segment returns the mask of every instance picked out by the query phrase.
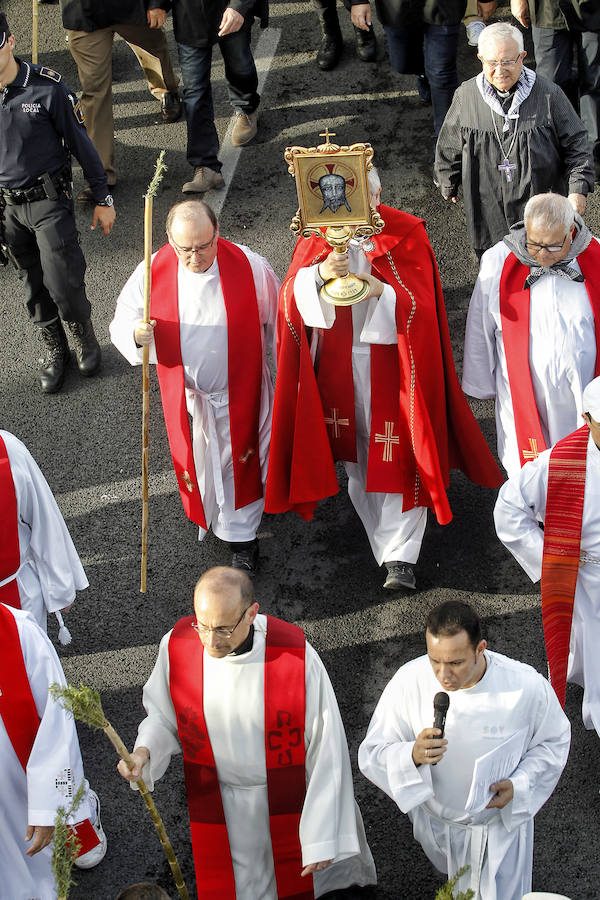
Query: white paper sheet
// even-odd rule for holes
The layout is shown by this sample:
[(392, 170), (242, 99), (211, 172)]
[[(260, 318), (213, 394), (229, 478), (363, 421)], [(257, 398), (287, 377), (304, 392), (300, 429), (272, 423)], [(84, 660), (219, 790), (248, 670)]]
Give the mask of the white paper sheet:
[(505, 741), (475, 761), (471, 785), (465, 809), (469, 813), (477, 813), (482, 811), (493, 797), (493, 793), (490, 789), (490, 785), (507, 778), (513, 773), (522, 757), (526, 739), (527, 729), (522, 728)]

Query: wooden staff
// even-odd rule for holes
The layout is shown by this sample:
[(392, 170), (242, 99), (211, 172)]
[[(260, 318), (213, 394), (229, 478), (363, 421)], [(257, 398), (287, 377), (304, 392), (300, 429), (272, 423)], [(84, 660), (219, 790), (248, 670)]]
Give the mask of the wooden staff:
[[(144, 345), (142, 367), (143, 372), (142, 411), (142, 536), (140, 591), (146, 593), (147, 553), (148, 513), (148, 475), (149, 439), (149, 345)], [(167, 168), (164, 162), (164, 149), (158, 156), (153, 177), (145, 194), (144, 221), (144, 323), (149, 323), (150, 319), (152, 229), (153, 199)]]
[[(49, 689), (51, 696), (76, 719), (81, 720), (92, 728), (104, 731), (119, 755), (131, 770), (134, 765), (134, 761), (120, 737), (105, 716), (98, 692), (80, 683), (79, 688), (69, 685), (64, 686), (54, 682)], [(162, 846), (169, 863), (178, 892), (181, 900), (190, 900), (188, 891), (181, 872), (180, 866), (157, 809), (144, 781), (141, 777), (136, 782), (154, 824)]]
[(38, 62), (38, 41), (39, 19), (39, 9), (38, 0), (33, 0), (32, 15), (32, 62), (36, 65)]

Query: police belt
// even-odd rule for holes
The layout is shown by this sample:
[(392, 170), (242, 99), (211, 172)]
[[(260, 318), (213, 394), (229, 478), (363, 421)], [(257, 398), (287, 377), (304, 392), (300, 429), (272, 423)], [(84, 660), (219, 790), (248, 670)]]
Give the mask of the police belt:
[[(53, 175), (44, 174), (40, 176), (33, 185), (25, 188), (14, 188), (0, 187), (0, 194), (7, 205), (19, 205), (45, 199), (56, 200), (58, 195), (64, 192), (70, 192), (70, 169), (66, 167)], [(48, 191), (48, 181), (55, 188), (55, 196), (51, 196)]]

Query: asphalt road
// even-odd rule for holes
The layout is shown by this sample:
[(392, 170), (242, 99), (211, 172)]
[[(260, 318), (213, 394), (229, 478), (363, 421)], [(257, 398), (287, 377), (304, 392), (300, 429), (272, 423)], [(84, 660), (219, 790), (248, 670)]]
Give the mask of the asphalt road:
[[(59, 502), (91, 582), (68, 617), (74, 644), (60, 652), (68, 677), (100, 688), (108, 717), (129, 744), (142, 717), (141, 688), (151, 668), (159, 639), (179, 617), (190, 613), (193, 583), (208, 566), (228, 562), (228, 554), (212, 536), (198, 545), (195, 527), (184, 518), (172, 473), (156, 383), (152, 378), (149, 590), (139, 593), (141, 372), (130, 368), (109, 342), (108, 326), (120, 288), (142, 256), (142, 198), (160, 148), (167, 151), (168, 172), (155, 205), (155, 249), (163, 242), (163, 218), (190, 172), (185, 159), (185, 125), (159, 125), (157, 104), (146, 91), (134, 56), (121, 39), (114, 46), (114, 88), (118, 183), (115, 193), (118, 220), (109, 239), (89, 231), (90, 208), (76, 210), (88, 268), (87, 283), (105, 362), (100, 376), (86, 383), (72, 370), (60, 395), (42, 396), (34, 378), (40, 348), (22, 309), (20, 286), (13, 270), (0, 270), (0, 424), (24, 440), (40, 464)], [(311, 525), (291, 515), (264, 518), (260, 535), (262, 563), (256, 586), (262, 609), (302, 624), (324, 660), (336, 689), (354, 760), (378, 696), (396, 668), (423, 651), (423, 624), (429, 609), (450, 597), (469, 599), (483, 616), (490, 646), (546, 671), (538, 592), (498, 542), (491, 523), (494, 494), (453, 475), (450, 494), (455, 519), (443, 529), (430, 520), (417, 570), (418, 592), (407, 597), (382, 591), (383, 575), (373, 561), (366, 538), (344, 490), (322, 505)], [(384, 202), (425, 218), (440, 267), (457, 366), (460, 372), (465, 316), (477, 270), (466, 245), (463, 207), (445, 205), (432, 187), (430, 109), (419, 101), (411, 78), (395, 76), (383, 56), (376, 65), (357, 62), (347, 13), (339, 5), (346, 46), (343, 61), (333, 73), (320, 73), (313, 62), (319, 26), (308, 2), (272, 2), (272, 29), (263, 37), (258, 62), (265, 80), (259, 138), (238, 154), (223, 148), (230, 185), (225, 196), (216, 193), (223, 235), (265, 254), (281, 277), (285, 273), (293, 245), (288, 223), (296, 208), (295, 190), (282, 156), (287, 144), (314, 145), (327, 124), (342, 144), (365, 139), (373, 144), (384, 188)], [(574, 727), (571, 756), (558, 788), (536, 820), (534, 887), (566, 894), (574, 900), (594, 900), (599, 894), (597, 736), (582, 729), (580, 689), (570, 686), (565, 707)], [(101, 797), (110, 850), (98, 869), (77, 874), (72, 900), (112, 900), (122, 886), (143, 879), (156, 880), (176, 897), (163, 854), (141, 802), (116, 775), (114, 752), (104, 737), (79, 728), (87, 775)], [(356, 771), (356, 792), (378, 869), (379, 887), (368, 895), (379, 900), (429, 900), (442, 882), (412, 838), (408, 818)], [(154, 794), (190, 886), (194, 883), (180, 762), (176, 759)], [(40, 6), (40, 59), (78, 88), (76, 69), (67, 48), (57, 6)], [(23, 57), (29, 58), (31, 26), (29, 0), (3, 3)], [(214, 89), (218, 129), (224, 138), (230, 119), (219, 52), (214, 63)], [(489, 440), (495, 441), (492, 404), (478, 403), (474, 409)], [(460, 49), (461, 76), (467, 78), (476, 72), (475, 52), (463, 40)], [(600, 205), (595, 195), (589, 201), (588, 224), (600, 235)], [(75, 170), (76, 189), (82, 182), (81, 171)], [(272, 65), (267, 56), (278, 45)]]

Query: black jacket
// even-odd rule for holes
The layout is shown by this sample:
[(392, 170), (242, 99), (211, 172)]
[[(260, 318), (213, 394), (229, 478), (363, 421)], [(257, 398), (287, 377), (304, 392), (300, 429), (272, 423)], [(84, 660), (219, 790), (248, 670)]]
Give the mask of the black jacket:
[(194, 47), (207, 47), (216, 43), (219, 26), (224, 10), (229, 6), (244, 16), (245, 22), (243, 27), (250, 28), (255, 17), (261, 18), (261, 27), (266, 27), (268, 23), (268, 0), (164, 0), (163, 9), (172, 9), (175, 38), (177, 42)]
[(600, 32), (600, 3), (596, 0), (559, 0), (559, 6), (564, 15), (570, 30), (577, 31), (585, 31)]
[(162, 0), (60, 0), (63, 26), (67, 29), (81, 31), (90, 32), (117, 24), (134, 24), (143, 25), (147, 24), (146, 10), (158, 8), (167, 9), (167, 3)]
[[(459, 24), (463, 17), (466, 9), (466, 0), (375, 0), (376, 7), (378, 16), (382, 24), (397, 27), (410, 27), (425, 24), (448, 25), (454, 25)], [(357, 5), (366, 0), (351, 0), (352, 5)]]

